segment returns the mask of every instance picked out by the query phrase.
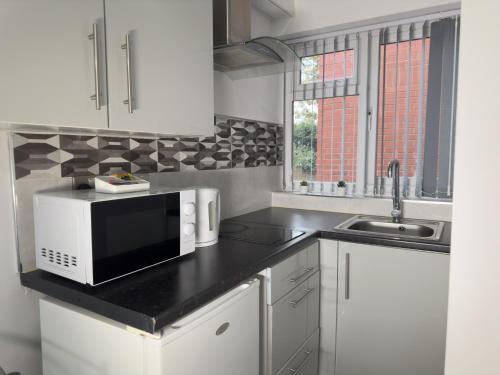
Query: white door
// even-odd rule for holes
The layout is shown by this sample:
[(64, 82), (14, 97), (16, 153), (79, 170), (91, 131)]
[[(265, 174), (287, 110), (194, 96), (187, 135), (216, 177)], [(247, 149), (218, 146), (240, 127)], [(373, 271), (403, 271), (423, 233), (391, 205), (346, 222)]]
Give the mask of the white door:
[[(204, 0), (106, 0), (107, 47), (110, 107), (110, 128), (117, 129), (184, 135), (214, 135), (213, 118), (214, 108), (213, 75), (212, 2)], [(122, 47), (125, 43), (128, 34), (128, 48)], [(127, 69), (127, 50), (129, 59), (129, 69)]]
[(443, 375), (444, 369), (449, 263), (449, 255), (395, 248), (339, 242), (338, 310), (336, 375)]
[[(104, 6), (102, 0), (1, 0), (0, 5), (0, 121), (24, 123), (103, 128), (107, 128), (107, 119), (104, 50)], [(101, 109), (97, 108), (95, 99), (89, 98), (96, 93), (94, 40), (88, 38), (93, 32), (93, 24), (97, 24), (97, 53), (99, 58), (98, 69)]]
[[(260, 368), (259, 363), (259, 282), (255, 281), (251, 284), (239, 287), (234, 296), (223, 302), (220, 306), (195, 313), (197, 319), (185, 323), (181, 321), (174, 324), (175, 328), (162, 339), (161, 358), (161, 375), (192, 375), (196, 374), (211, 375), (259, 375)], [(223, 301), (228, 295), (218, 298)], [(190, 321), (189, 315), (185, 320)], [(217, 304), (216, 300), (212, 305)]]

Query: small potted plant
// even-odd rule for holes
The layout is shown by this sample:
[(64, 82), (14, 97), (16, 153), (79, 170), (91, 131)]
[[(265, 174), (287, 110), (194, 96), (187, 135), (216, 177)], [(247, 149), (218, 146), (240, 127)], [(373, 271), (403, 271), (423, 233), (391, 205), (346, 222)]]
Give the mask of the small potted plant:
[(308, 192), (308, 182), (306, 180), (302, 180), (300, 183), (300, 193), (303, 194), (307, 194)]
[(345, 196), (346, 194), (346, 185), (345, 181), (341, 180), (337, 182), (337, 196)]

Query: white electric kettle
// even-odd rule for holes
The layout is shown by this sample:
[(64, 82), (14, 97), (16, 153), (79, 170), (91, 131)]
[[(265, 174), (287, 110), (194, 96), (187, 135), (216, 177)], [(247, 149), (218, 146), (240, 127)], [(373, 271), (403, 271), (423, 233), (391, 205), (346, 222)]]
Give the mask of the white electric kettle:
[(196, 247), (203, 247), (212, 245), (218, 243), (220, 216), (220, 193), (218, 189), (207, 187), (195, 187), (196, 195)]

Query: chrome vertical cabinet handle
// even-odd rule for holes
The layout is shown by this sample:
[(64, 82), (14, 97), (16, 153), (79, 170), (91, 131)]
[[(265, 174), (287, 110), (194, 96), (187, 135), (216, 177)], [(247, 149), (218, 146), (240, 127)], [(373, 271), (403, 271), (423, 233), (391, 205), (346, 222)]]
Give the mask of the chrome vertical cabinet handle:
[(100, 82), (99, 61), (99, 56), (98, 39), (99, 41), (98, 32), (98, 27), (97, 23), (93, 23), (92, 28), (92, 33), (88, 35), (88, 39), (93, 42), (93, 49), (94, 59), (93, 63), (94, 67), (95, 94), (90, 96), (90, 100), (95, 100), (96, 110), (100, 110), (101, 108)]
[(345, 256), (345, 299), (348, 300), (350, 299), (350, 253), (346, 253)]
[(126, 61), (126, 68), (127, 90), (127, 98), (122, 103), (128, 106), (128, 112), (133, 113), (132, 87), (131, 74), (131, 61), (130, 38), (129, 33), (126, 33), (125, 38), (125, 44), (121, 45), (121, 49), (125, 51)]

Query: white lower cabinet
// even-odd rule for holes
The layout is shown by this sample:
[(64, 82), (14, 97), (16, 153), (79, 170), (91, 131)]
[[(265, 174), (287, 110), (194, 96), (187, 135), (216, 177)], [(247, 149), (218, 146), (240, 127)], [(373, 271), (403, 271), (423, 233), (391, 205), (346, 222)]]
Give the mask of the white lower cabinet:
[[(320, 287), (319, 256), (318, 242), (314, 242), (298, 253), (275, 266), (267, 270), (267, 294), (266, 298), (267, 304), (264, 316), (266, 329), (264, 335), (264, 368), (263, 373), (267, 375), (284, 374), (306, 374), (317, 375), (318, 366)], [(308, 349), (304, 349), (305, 346), (314, 346), (314, 354)]]
[(272, 372), (276, 373), (305, 341), (319, 326), (319, 273), (316, 273), (280, 300), (269, 307), (269, 317), (272, 322), (270, 326), (271, 331), (272, 353)]
[(43, 368), (45, 375), (107, 375), (111, 374), (132, 375), (334, 375), (443, 375), (444, 370), (449, 264), (449, 254), (325, 240), (321, 240), (321, 253), (317, 241), (283, 262), (260, 273), (264, 278), (263, 288), (259, 289), (260, 282), (256, 279), (238, 287), (152, 336), (76, 307), (49, 299), (42, 299), (40, 303)]
[(301, 251), (269, 269), (269, 278), (271, 281), (268, 286), (268, 293), (269, 303), (273, 304), (307, 278), (319, 270), (319, 260), (318, 241), (305, 248)]
[(240, 286), (195, 312), (169, 326), (155, 335), (141, 333), (110, 320), (69, 305), (44, 298), (40, 303), (43, 367), (43, 375), (108, 375), (112, 374), (129, 375), (192, 375), (196, 374), (213, 375), (259, 375), (259, 281), (255, 280)]
[(339, 264), (338, 283), (338, 309), (335, 375), (444, 375), (444, 367), (448, 290), (449, 258), (448, 254), (378, 246), (339, 242), (338, 253)]

